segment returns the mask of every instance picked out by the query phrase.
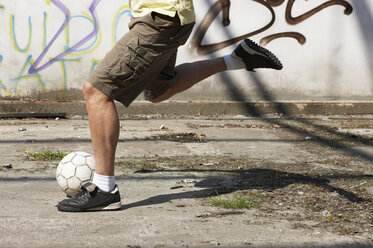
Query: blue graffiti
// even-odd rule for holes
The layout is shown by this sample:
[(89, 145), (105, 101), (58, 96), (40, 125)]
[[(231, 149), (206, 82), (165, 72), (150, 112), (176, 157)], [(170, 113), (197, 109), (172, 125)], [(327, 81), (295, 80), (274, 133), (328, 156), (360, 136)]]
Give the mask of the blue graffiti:
[(102, 60), (99, 60), (93, 59), (90, 72), (91, 74), (96, 67), (101, 61)]
[(19, 92), (19, 83), (22, 79), (31, 78), (36, 78), (38, 81), (41, 89), (44, 90), (45, 90), (46, 86), (45, 82), (43, 81), (41, 76), (39, 73), (35, 73), (32, 75), (25, 73), (27, 65), (33, 66), (32, 65), (32, 57), (33, 56), (29, 55), (26, 60), (18, 76), (18, 77), (9, 80), (15, 83), (15, 87), (13, 89), (12, 94), (18, 94)]
[(62, 68), (63, 76), (63, 87), (66, 93), (68, 90), (67, 79), (66, 62), (81, 62), (81, 58), (71, 59), (63, 59), (63, 58), (57, 61), (60, 62)]
[[(67, 29), (67, 45), (66, 49), (69, 50), (70, 48), (71, 52), (82, 52), (86, 51), (90, 49), (97, 43), (98, 39), (98, 33), (96, 29), (95, 37), (91, 44), (87, 45), (89, 46), (84, 48), (78, 49), (74, 49), (69, 47), (70, 36), (69, 35), (69, 24), (68, 22)], [(69, 23), (72, 19), (76, 18), (80, 18), (88, 20), (94, 27), (96, 26), (94, 22), (88, 17), (83, 15), (78, 15), (76, 16), (71, 16), (69, 20)], [(90, 41), (89, 40), (88, 38), (86, 42)]]
[(47, 48), (46, 47), (47, 41), (46, 37), (47, 29), (46, 24), (47, 26), (47, 18), (48, 16), (46, 12), (43, 12), (43, 49)]
[(11, 27), (11, 31), (12, 37), (14, 42), (13, 42), (15, 49), (19, 51), (19, 52), (26, 53), (29, 49), (31, 45), (32, 26), (31, 18), (30, 16), (28, 20), (29, 28), (29, 35), (28, 42), (25, 48), (21, 49), (19, 45), (16, 38), (15, 31), (14, 22), (15, 24), (15, 16), (13, 15), (11, 15), (11, 19), (10, 21)]
[[(68, 8), (59, 1), (57, 0), (51, 0), (65, 15), (65, 20), (55, 35), (45, 48), (41, 54), (32, 65), (29, 70), (29, 74), (33, 74), (40, 71), (45, 68), (51, 65), (52, 61), (50, 61), (46, 64), (45, 65), (40, 67), (41, 68), (36, 68), (41, 61), (44, 57), (60, 34), (62, 33), (66, 26), (70, 17), (70, 13)], [(54, 62), (61, 58), (56, 58)]]
[(92, 4), (89, 8), (90, 15), (91, 14), (94, 25), (94, 29), (92, 32), (72, 46), (67, 48), (66, 50), (50, 60), (43, 65), (39, 67), (38, 66), (56, 40), (61, 34), (68, 24), (71, 19), (70, 11), (63, 3), (58, 0), (49, 0), (65, 14), (65, 20), (57, 32), (41, 54), (35, 61), (32, 65), (29, 70), (29, 74), (33, 74), (42, 70), (50, 66), (54, 63), (65, 57), (68, 54), (79, 49), (85, 44), (97, 35), (98, 29), (98, 19), (95, 10), (97, 6), (101, 0), (92, 0)]
[(118, 42), (117, 41), (117, 27), (120, 19), (122, 15), (127, 14), (130, 18), (132, 15), (132, 14), (130, 10), (129, 9), (125, 9), (127, 10), (124, 10), (119, 14), (117, 19), (116, 20), (114, 28), (114, 43)]

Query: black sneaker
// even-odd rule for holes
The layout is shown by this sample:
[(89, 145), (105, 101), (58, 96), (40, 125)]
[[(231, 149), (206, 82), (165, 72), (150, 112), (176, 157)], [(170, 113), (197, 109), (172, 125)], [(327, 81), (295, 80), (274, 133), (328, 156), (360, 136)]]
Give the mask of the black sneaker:
[(118, 187), (116, 186), (114, 190), (110, 192), (105, 192), (100, 189), (94, 184), (89, 182), (82, 186), (82, 191), (70, 199), (66, 199), (58, 203), (57, 208), (59, 211), (70, 212), (99, 211), (108, 210), (117, 210), (121, 208), (121, 201)]
[(232, 57), (240, 59), (244, 62), (248, 71), (256, 71), (253, 69), (260, 68), (269, 68), (279, 70), (281, 70), (283, 67), (281, 63), (277, 57), (273, 53), (266, 49), (260, 46), (251, 40), (249, 39), (244, 39), (232, 53)]

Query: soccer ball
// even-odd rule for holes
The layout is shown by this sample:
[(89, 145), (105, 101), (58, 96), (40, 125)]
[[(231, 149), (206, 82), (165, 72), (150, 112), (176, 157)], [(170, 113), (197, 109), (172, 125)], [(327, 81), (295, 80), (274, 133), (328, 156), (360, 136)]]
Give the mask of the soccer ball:
[(59, 163), (57, 167), (56, 174), (57, 183), (64, 193), (65, 192), (69, 196), (73, 196), (81, 191), (81, 186), (88, 182), (92, 180), (94, 172), (95, 166), (95, 161), (93, 155), (85, 152), (73, 152), (65, 156)]

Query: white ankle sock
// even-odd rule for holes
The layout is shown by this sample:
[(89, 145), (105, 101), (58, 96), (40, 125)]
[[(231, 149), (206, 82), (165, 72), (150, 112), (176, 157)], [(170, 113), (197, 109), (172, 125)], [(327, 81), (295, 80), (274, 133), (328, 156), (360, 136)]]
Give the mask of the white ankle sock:
[(94, 175), (92, 183), (99, 187), (101, 190), (107, 192), (111, 192), (115, 187), (115, 176), (107, 176), (101, 175), (94, 173)]
[(229, 70), (233, 70), (242, 69), (246, 68), (246, 67), (243, 61), (239, 58), (235, 57), (230, 54), (225, 56), (224, 55), (224, 59), (227, 69)]

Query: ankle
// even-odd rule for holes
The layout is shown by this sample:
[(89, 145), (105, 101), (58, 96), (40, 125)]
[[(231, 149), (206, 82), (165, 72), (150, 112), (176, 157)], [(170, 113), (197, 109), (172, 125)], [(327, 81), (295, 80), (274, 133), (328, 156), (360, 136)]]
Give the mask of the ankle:
[(243, 69), (245, 68), (245, 64), (240, 58), (233, 56), (231, 55), (233, 54), (229, 54), (229, 55), (224, 56), (224, 60), (226, 65), (227, 70), (234, 70)]
[(92, 182), (94, 184), (98, 187), (103, 191), (107, 192), (111, 192), (115, 187), (115, 176), (107, 176), (94, 173), (94, 176)]

